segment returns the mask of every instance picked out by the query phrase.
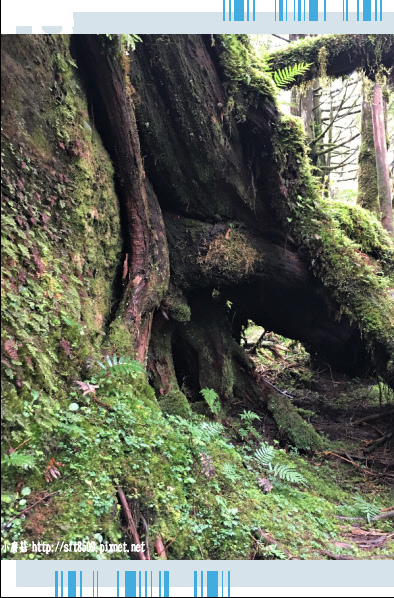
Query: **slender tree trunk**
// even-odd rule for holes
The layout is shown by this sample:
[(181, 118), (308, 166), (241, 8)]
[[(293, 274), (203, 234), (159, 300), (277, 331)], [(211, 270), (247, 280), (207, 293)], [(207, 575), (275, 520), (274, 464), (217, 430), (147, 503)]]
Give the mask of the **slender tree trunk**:
[(363, 207), (375, 213), (380, 217), (380, 210), (377, 180), (376, 159), (374, 143), (374, 137), (372, 115), (372, 108), (369, 96), (372, 92), (371, 84), (364, 78), (362, 89), (361, 124), (361, 141), (358, 161), (359, 165), (358, 178), (358, 192), (357, 203)]
[(380, 209), (382, 217), (382, 226), (393, 236), (392, 205), (388, 161), (385, 119), (384, 102), (381, 86), (375, 81), (373, 95), (373, 103), (372, 112), (374, 140), (376, 159), (377, 180), (379, 197)]

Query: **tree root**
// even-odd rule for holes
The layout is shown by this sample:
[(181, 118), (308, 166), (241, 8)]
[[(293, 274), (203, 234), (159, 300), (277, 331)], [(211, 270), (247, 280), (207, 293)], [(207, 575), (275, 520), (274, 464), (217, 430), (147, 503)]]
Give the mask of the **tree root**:
[(162, 541), (162, 538), (158, 535), (155, 542), (155, 548), (159, 558), (163, 560), (167, 560), (166, 550)]

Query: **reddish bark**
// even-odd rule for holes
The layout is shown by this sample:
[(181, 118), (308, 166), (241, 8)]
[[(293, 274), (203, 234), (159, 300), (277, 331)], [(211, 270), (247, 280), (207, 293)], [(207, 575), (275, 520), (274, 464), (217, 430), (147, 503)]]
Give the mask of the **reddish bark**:
[(159, 535), (156, 539), (155, 545), (155, 549), (160, 559), (165, 560), (167, 560), (167, 557), (164, 545), (160, 536)]

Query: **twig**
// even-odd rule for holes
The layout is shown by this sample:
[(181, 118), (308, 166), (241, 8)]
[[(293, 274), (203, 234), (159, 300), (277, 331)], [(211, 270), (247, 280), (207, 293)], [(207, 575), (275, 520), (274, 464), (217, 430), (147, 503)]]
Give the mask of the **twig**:
[(168, 543), (165, 547), (165, 550), (167, 550), (173, 543), (176, 539), (179, 533), (180, 529), (180, 526), (177, 531), (175, 536), (172, 541)]
[(53, 496), (59, 493), (60, 492), (59, 490), (48, 494), (37, 501), (32, 505), (24, 509), (19, 513), (13, 517), (5, 524), (3, 524), (3, 528), (6, 528), (14, 519), (18, 518), (33, 508), (39, 503), (44, 501), (52, 496)]

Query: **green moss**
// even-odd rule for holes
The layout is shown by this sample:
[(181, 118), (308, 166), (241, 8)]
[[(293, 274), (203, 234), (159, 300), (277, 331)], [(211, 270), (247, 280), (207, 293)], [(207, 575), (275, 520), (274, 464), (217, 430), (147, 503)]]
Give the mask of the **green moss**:
[[(301, 122), (293, 117), (282, 116), (274, 143), (274, 153), (280, 180), (271, 183), (279, 188), (283, 183), (286, 187), (286, 201), (279, 197), (276, 206), (284, 224), (310, 261), (312, 270), (328, 289), (337, 306), (338, 319), (343, 314), (357, 324), (374, 360), (380, 354), (383, 346), (386, 357), (379, 364), (389, 363), (394, 353), (393, 333), (394, 319), (394, 304), (390, 291), (393, 284), (392, 269), (393, 244), (374, 216), (361, 208), (346, 208), (319, 198), (310, 170)], [(388, 370), (383, 366), (383, 372), (389, 376)]]
[(287, 397), (276, 395), (269, 400), (268, 407), (272, 413), (277, 424), (286, 434), (290, 439), (294, 446), (302, 450), (321, 450), (323, 446), (323, 441), (311, 425), (304, 421)]
[(252, 47), (249, 39), (246, 35), (227, 34), (217, 36), (222, 49), (220, 60), (227, 82), (227, 90), (229, 98), (227, 107), (228, 113), (234, 112), (237, 121), (244, 121), (249, 107), (258, 105), (260, 101), (266, 101), (275, 105), (276, 101), (277, 88), (268, 72), (269, 68), (263, 57), (258, 55)]
[(191, 414), (190, 406), (186, 397), (181, 391), (177, 390), (171, 390), (160, 398), (159, 403), (161, 409), (164, 414), (169, 415), (179, 416), (187, 419)]
[[(341, 77), (353, 72), (357, 68), (362, 69), (370, 75), (378, 73), (382, 67), (383, 60), (386, 67), (390, 67), (392, 59), (390, 53), (394, 40), (394, 35), (331, 34), (305, 38), (294, 44), (289, 44), (271, 54), (270, 66), (274, 70), (281, 70), (302, 62), (308, 63), (312, 66), (305, 75), (297, 78), (296, 83), (300, 83), (304, 80), (310, 80), (322, 76), (338, 76), (333, 67), (338, 56), (342, 56), (341, 66), (338, 70)], [(321, 60), (324, 48), (324, 61)]]

